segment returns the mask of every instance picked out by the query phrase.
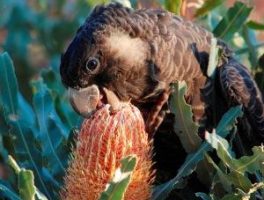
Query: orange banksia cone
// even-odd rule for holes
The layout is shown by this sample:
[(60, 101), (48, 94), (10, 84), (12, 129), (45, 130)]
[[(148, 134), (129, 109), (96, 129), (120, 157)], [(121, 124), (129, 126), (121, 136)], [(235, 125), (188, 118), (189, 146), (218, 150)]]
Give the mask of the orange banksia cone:
[(152, 165), (152, 142), (148, 141), (148, 136), (145, 130), (144, 123), (140, 111), (135, 107), (127, 103), (120, 111), (110, 115), (109, 105), (106, 105), (95, 113), (91, 118), (84, 121), (82, 125), (80, 133), (77, 140), (77, 146), (73, 153), (73, 158), (66, 175), (65, 182), (65, 186), (62, 193), (62, 199), (71, 200), (97, 200), (105, 189), (108, 182), (112, 179), (116, 169), (120, 166), (121, 159), (129, 155), (135, 155), (137, 158), (137, 165), (131, 177), (130, 183), (124, 196), (124, 200), (145, 200), (150, 199), (154, 173), (151, 169)]

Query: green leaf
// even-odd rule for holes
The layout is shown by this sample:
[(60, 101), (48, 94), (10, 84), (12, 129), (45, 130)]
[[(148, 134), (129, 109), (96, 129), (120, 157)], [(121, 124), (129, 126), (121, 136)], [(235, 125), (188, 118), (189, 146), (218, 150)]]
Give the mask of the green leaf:
[(251, 195), (255, 193), (258, 190), (264, 188), (264, 184), (263, 182), (261, 183), (257, 183), (253, 185), (251, 189), (250, 189), (248, 193), (246, 193), (238, 189), (236, 193), (230, 194), (227, 195), (222, 198), (221, 200), (248, 200), (253, 199), (250, 197), (252, 197)]
[(42, 176), (41, 168), (42, 164), (42, 159), (41, 161), (42, 156), (35, 145), (34, 137), (35, 139), (35, 131), (27, 124), (22, 121), (24, 120), (13, 120), (15, 121), (10, 121), (10, 126), (12, 127), (10, 131), (14, 136), (13, 144), (18, 161), (22, 163), (24, 167), (34, 170), (39, 186), (45, 193), (47, 196), (49, 193), (47, 187), (44, 180)]
[[(203, 142), (199, 148), (198, 150), (197, 150), (193, 153), (189, 154), (185, 160), (185, 161), (178, 171), (176, 176), (174, 178), (167, 182), (155, 188), (153, 192), (152, 199), (155, 200), (164, 200), (175, 187), (176, 185), (180, 184), (183, 178), (191, 174), (195, 169), (198, 163), (202, 160), (203, 160), (205, 153), (212, 150), (211, 146), (206, 142)], [(230, 132), (232, 130), (238, 116), (241, 116), (242, 113), (240, 105), (235, 107), (233, 107), (226, 113), (224, 115), (220, 121), (216, 129), (218, 135), (223, 136), (221, 137), (226, 137)]]
[(228, 178), (224, 172), (222, 172), (222, 171), (215, 163), (211, 158), (210, 156), (206, 155), (206, 157), (209, 163), (211, 163), (214, 168), (215, 168), (219, 179), (222, 184), (223, 188), (228, 192), (231, 192), (232, 190), (231, 186), (232, 184), (233, 183), (229, 182)]
[(230, 167), (232, 166), (233, 152), (232, 152), (228, 142), (225, 139), (218, 135), (214, 133), (210, 133), (206, 132), (205, 137), (206, 141), (216, 150), (218, 156), (226, 166)]
[(41, 76), (42, 74), (43, 81), (51, 92), (53, 99), (55, 108), (58, 114), (62, 121), (68, 129), (70, 129), (75, 126), (79, 126), (79, 125), (82, 121), (82, 119), (80, 115), (79, 115), (75, 112), (70, 104), (66, 90), (61, 83), (61, 78), (58, 72), (56, 72), (51, 69), (45, 69), (47, 70), (42, 70)]
[(14, 173), (19, 174), (21, 170), (17, 163), (12, 156), (9, 155), (8, 158), (7, 163), (11, 166), (9, 167), (13, 167), (11, 168), (16, 172)]
[(240, 188), (241, 190), (245, 191), (245, 192), (249, 190), (252, 185), (252, 184), (248, 177), (237, 171), (233, 170), (227, 175), (227, 176), (229, 180), (229, 182), (233, 184), (236, 188)]
[(111, 181), (104, 192), (101, 195), (100, 200), (122, 200), (125, 192), (128, 186), (130, 181), (131, 175), (136, 165), (136, 161), (137, 161), (135, 156), (129, 156), (121, 160), (121, 168), (117, 169), (112, 180)]
[(9, 118), (13, 118), (17, 117), (18, 111), (18, 97), (17, 92), (18, 94), (18, 89), (17, 82), (13, 66), (13, 63), (10, 57), (7, 53), (4, 53), (0, 55), (0, 78), (1, 82), (0, 87), (0, 102), (1, 104), (4, 108), (5, 116)]
[(65, 168), (67, 167), (69, 155), (71, 151), (70, 145), (67, 141), (69, 137), (70, 129), (65, 126), (58, 115), (56, 110), (54, 104), (51, 92), (44, 83), (42, 79), (39, 79), (32, 82), (33, 92), (33, 102), (34, 108), (36, 112), (39, 131), (38, 139), (41, 143), (41, 149), (43, 158), (46, 162), (42, 164), (42, 172), (46, 182), (51, 184), (48, 184), (49, 190), (53, 195), (57, 195), (57, 193), (63, 181), (63, 177), (65, 173)]
[(21, 169), (21, 170), (18, 175), (18, 184), (19, 192), (21, 199), (26, 200), (35, 200), (36, 187), (34, 185), (34, 177), (33, 172), (29, 170)]
[(240, 29), (247, 19), (252, 9), (245, 4), (241, 2), (236, 2), (233, 7), (232, 7), (228, 10), (226, 14), (214, 30), (213, 32), (215, 36), (223, 39), (226, 41), (230, 41), (235, 32), (236, 32)]
[(217, 150), (217, 154), (220, 159), (224, 162), (224, 164), (228, 166), (231, 170), (244, 174), (245, 172), (254, 173), (258, 171), (264, 174), (263, 164), (264, 162), (264, 151), (262, 147), (257, 147), (257, 146), (252, 149), (253, 151), (253, 155), (249, 156), (244, 156), (239, 159), (235, 159), (232, 154), (228, 143), (225, 139), (220, 136), (213, 134), (206, 133), (205, 137), (207, 141), (213, 148)]
[[(249, 52), (250, 49), (247, 47), (245, 48), (240, 49), (234, 52), (236, 53), (234, 54), (239, 55), (244, 54)], [(264, 47), (264, 43), (259, 43), (253, 47), (256, 49), (263, 48)]]
[(228, 112), (225, 113), (218, 124), (216, 128), (216, 134), (222, 137), (226, 137), (232, 129), (234, 126), (236, 122), (236, 118), (239, 117), (241, 117), (243, 114), (242, 107), (241, 106), (237, 106), (230, 108)]
[(248, 28), (250, 28), (256, 30), (264, 30), (264, 24), (250, 20), (250, 21), (246, 23), (248, 24), (246, 24)]
[(35, 199), (35, 195), (37, 195), (38, 199), (41, 200), (47, 200), (47, 198), (35, 187), (34, 182), (34, 175), (32, 171), (31, 170), (21, 169), (18, 165), (16, 161), (14, 160), (12, 156), (8, 156), (8, 163), (14, 170), (18, 177), (18, 188), (20, 196), (23, 200), (33, 200)]
[(256, 48), (255, 47), (258, 43), (255, 32), (244, 25), (242, 31), (242, 35), (246, 44), (247, 44), (249, 56), (249, 60), (251, 65), (251, 71), (256, 70), (256, 69), (258, 65), (258, 52)]
[(210, 196), (206, 194), (201, 192), (197, 192), (196, 194), (195, 192), (196, 197), (199, 197), (203, 200), (213, 200)]
[[(173, 85), (175, 89), (175, 92), (173, 92), (170, 99), (169, 104), (170, 111), (174, 114), (175, 117), (173, 126), (175, 132), (180, 140), (183, 147), (187, 153), (191, 153), (196, 151), (199, 147), (200, 146), (202, 141), (200, 137), (198, 135), (198, 126), (193, 120), (193, 116), (192, 109), (190, 105), (186, 103), (184, 95), (185, 95), (187, 87), (185, 83), (186, 82), (177, 82), (177, 83)], [(210, 178), (211, 177), (207, 176), (210, 171), (210, 166), (208, 166), (206, 162), (201, 162), (197, 167), (197, 171), (196, 171), (199, 179), (202, 183), (206, 184), (210, 182)], [(205, 176), (204, 169), (206, 169), (207, 170), (206, 177)]]
[(226, 162), (230, 161), (230, 160), (232, 157), (233, 152), (232, 152), (230, 147), (228, 141), (223, 138), (215, 133), (216, 132), (210, 133), (206, 132), (205, 137), (206, 141), (215, 149), (217, 150), (217, 154), (219, 158)]
[[(61, 152), (59, 149), (66, 140), (68, 135), (69, 131), (63, 124), (57, 114), (54, 107), (52, 98), (50, 92), (47, 87), (42, 80), (37, 80), (32, 83), (33, 89), (34, 90), (33, 103), (37, 116), (38, 123), (41, 133), (39, 136), (42, 142), (42, 149), (43, 155), (48, 161), (49, 170), (53, 171), (53, 174), (64, 172), (66, 163), (62, 164), (61, 158), (64, 157), (66, 161), (67, 159), (64, 154), (62, 150)], [(62, 155), (58, 155), (59, 151)]]
[(234, 185), (237, 188), (239, 188), (246, 192), (252, 187), (252, 185), (249, 179), (241, 173), (234, 170), (230, 170), (232, 171), (229, 173), (222, 171), (209, 156), (206, 156), (208, 161), (213, 165), (217, 172), (217, 174), (221, 183), (222, 183), (223, 188), (225, 188), (226, 192), (230, 193), (230, 191), (231, 193)]
[(228, 194), (224, 196), (221, 200), (241, 200), (242, 199), (242, 195), (241, 194), (237, 194), (233, 193), (235, 194)]
[(206, 0), (203, 5), (203, 6), (198, 9), (197, 10), (195, 14), (195, 17), (201, 16), (206, 14), (211, 11), (225, 2), (225, 0)]
[(187, 153), (194, 152), (199, 147), (201, 143), (201, 139), (198, 135), (198, 125), (193, 122), (191, 106), (186, 103), (184, 96), (185, 93), (187, 88), (186, 84), (183, 82), (179, 82), (181, 83), (174, 84), (175, 91), (172, 95), (169, 104), (170, 102), (170, 111), (174, 114), (175, 118), (174, 125), (174, 129), (180, 140), (184, 148)]
[[(33, 170), (40, 188), (47, 194), (49, 194), (43, 179), (41, 175), (42, 157), (38, 149), (37, 149), (35, 140), (38, 134), (34, 123), (34, 115), (29, 108), (30, 107), (21, 97), (18, 91), (17, 82), (14, 70), (13, 62), (7, 53), (3, 53), (0, 57), (0, 80), (2, 80), (0, 86), (1, 95), (0, 96), (0, 105), (4, 110), (5, 119), (8, 126), (9, 132), (9, 136), (12, 140), (12, 147), (18, 161), (22, 163), (25, 167)], [(32, 115), (31, 120), (25, 117), (31, 113)]]
[[(39, 188), (49, 199), (53, 199), (57, 198), (58, 192), (61, 184), (63, 180), (64, 170), (68, 163), (68, 157), (70, 150), (70, 142), (67, 142), (70, 130), (66, 128), (58, 116), (54, 107), (53, 100), (50, 93), (44, 84), (40, 82), (39, 87), (35, 87), (34, 100), (35, 110), (29, 105), (18, 91), (16, 83), (16, 78), (11, 60), (9, 62), (9, 66), (0, 65), (0, 70), (2, 71), (6, 68), (9, 79), (2, 78), (1, 84), (0, 107), (4, 112), (0, 113), (1, 119), (5, 118), (5, 123), (0, 124), (7, 127), (1, 127), (1, 130), (7, 130), (10, 143), (11, 150), (19, 164), (25, 168), (33, 170), (35, 177), (36, 183)], [(2, 94), (11, 94), (16, 98), (17, 104), (16, 109), (13, 109), (11, 102), (14, 100), (4, 99)], [(4, 115), (7, 113), (16, 113), (14, 114)], [(3, 57), (1, 54), (1, 61)], [(37, 113), (37, 119), (35, 114), (35, 113)], [(5, 73), (1, 73), (0, 76)]]
[[(236, 159), (230, 152), (230, 148), (228, 142), (223, 138), (215, 134), (210, 134), (206, 133), (205, 137), (208, 143), (214, 148), (215, 148), (218, 156), (221, 160), (224, 165), (228, 167), (229, 174), (222, 172), (213, 162), (209, 160), (217, 170), (218, 175), (221, 181), (224, 188), (230, 193), (231, 191), (231, 186), (235, 186), (237, 190), (239, 190), (245, 200), (250, 198), (250, 194), (255, 192), (256, 190), (252, 189), (252, 185), (250, 181), (247, 176), (247, 173), (254, 174), (258, 177), (260, 172), (263, 178), (264, 170), (263, 166), (264, 160), (264, 151), (262, 146), (257, 147), (257, 146), (253, 148), (253, 155), (241, 157), (240, 159)], [(256, 180), (262, 182), (264, 180), (261, 177)], [(225, 197), (228, 198), (230, 197)]]
[(21, 200), (21, 198), (13, 191), (5, 185), (0, 182), (0, 197), (3, 197), (1, 198), (5, 197), (11, 200)]
[(180, 15), (181, 8), (183, 0), (165, 0), (165, 8), (170, 11), (178, 15)]
[(248, 193), (247, 193), (243, 196), (243, 200), (246, 199), (244, 200), (249, 200), (251, 196), (251, 194), (253, 194), (257, 192), (257, 190), (264, 189), (264, 182), (262, 182), (254, 184), (252, 188), (250, 189)]
[(263, 146), (256, 146), (252, 148), (253, 154), (250, 156), (244, 156), (239, 159), (234, 159), (232, 160), (233, 166), (238, 172), (243, 173), (247, 172), (252, 173), (252, 174), (257, 172), (258, 171), (262, 173), (263, 176), (264, 174), (264, 166), (263, 168), (264, 160), (264, 150)]

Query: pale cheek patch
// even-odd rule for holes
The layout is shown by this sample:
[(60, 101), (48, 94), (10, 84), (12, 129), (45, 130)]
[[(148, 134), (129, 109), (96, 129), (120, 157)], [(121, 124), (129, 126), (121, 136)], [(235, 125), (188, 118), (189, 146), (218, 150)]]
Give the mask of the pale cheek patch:
[(147, 56), (147, 52), (148, 48), (146, 43), (139, 38), (131, 38), (128, 34), (120, 32), (116, 32), (111, 34), (111, 35), (107, 40), (107, 45), (109, 48), (111, 53), (113, 53), (113, 54), (116, 59), (120, 59), (124, 61), (128, 64), (142, 64), (144, 63)]

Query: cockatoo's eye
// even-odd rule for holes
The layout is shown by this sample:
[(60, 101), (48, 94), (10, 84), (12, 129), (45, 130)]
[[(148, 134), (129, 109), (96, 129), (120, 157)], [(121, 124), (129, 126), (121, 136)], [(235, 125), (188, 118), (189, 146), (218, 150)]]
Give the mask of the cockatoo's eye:
[(87, 72), (91, 73), (95, 73), (99, 67), (100, 65), (100, 63), (98, 59), (94, 57), (90, 58), (87, 60), (85, 68)]

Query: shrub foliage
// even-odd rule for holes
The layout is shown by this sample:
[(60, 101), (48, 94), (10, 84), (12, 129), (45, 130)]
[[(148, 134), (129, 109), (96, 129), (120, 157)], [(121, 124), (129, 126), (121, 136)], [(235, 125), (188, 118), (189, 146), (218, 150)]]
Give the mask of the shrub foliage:
[[(22, 200), (37, 199), (58, 199), (71, 150), (74, 145), (74, 138), (82, 119), (74, 113), (68, 102), (66, 93), (61, 83), (58, 70), (60, 54), (88, 13), (95, 3), (105, 2), (107, 1), (68, 1), (64, 0), (56, 1), (30, 1), (0, 0), (0, 51), (4, 52), (0, 54), (0, 179), (0, 199)], [(231, 144), (232, 136), (236, 128), (236, 118), (243, 115), (240, 107), (231, 108), (223, 117), (212, 135), (207, 133), (203, 142), (197, 134), (198, 126), (192, 120), (191, 109), (184, 99), (186, 87), (184, 83), (175, 84), (176, 91), (170, 102), (170, 107), (176, 118), (174, 126), (175, 132), (182, 132), (178, 136), (184, 149), (188, 154), (183, 165), (179, 168), (175, 177), (164, 184), (156, 185), (153, 191), (152, 199), (157, 200), (166, 199), (172, 190), (179, 193), (183, 187), (187, 187), (188, 177), (195, 172), (203, 179), (209, 179), (209, 184), (206, 191), (194, 193), (197, 198), (208, 200), (264, 199), (264, 146), (256, 146), (252, 148), (252, 153), (238, 158)], [(232, 7), (226, 8), (224, 0), (206, 0), (196, 11), (194, 20), (201, 24), (211, 31), (218, 37), (229, 43), (234, 50), (238, 59), (249, 67), (261, 90), (264, 91), (264, 63), (263, 44), (257, 38), (257, 31), (263, 30), (264, 24), (250, 20), (249, 16), (253, 9), (251, 5), (236, 1)], [(175, 13), (184, 15), (183, 5), (189, 4), (187, 0), (162, 0), (154, 2)], [(122, 196), (125, 190), (123, 186), (111, 181), (109, 188), (118, 188), (115, 194), (111, 195), (115, 190), (107, 190), (100, 199), (108, 199), (112, 196)], [(135, 158), (131, 157), (123, 161), (124, 166), (133, 164)], [(140, 2), (130, 1), (133, 7), (137, 6)], [(216, 152), (215, 156), (211, 153)]]

